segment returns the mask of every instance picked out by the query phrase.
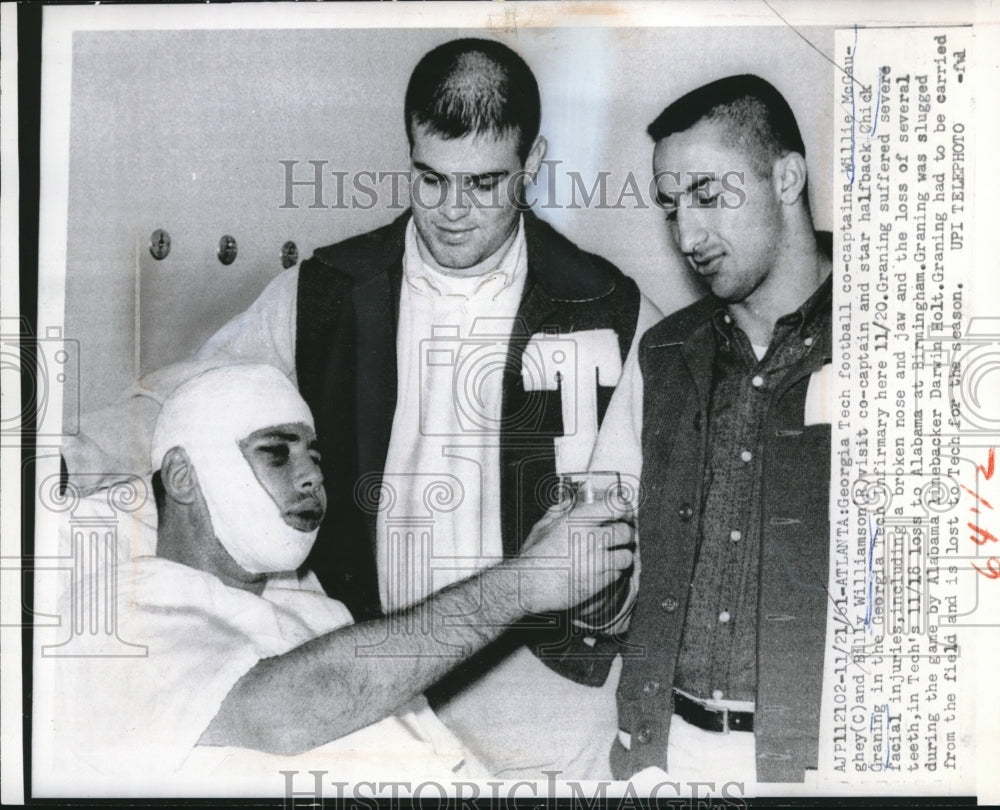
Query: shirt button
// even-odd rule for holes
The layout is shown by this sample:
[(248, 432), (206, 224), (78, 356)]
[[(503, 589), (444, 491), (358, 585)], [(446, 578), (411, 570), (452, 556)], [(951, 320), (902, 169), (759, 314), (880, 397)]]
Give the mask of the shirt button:
[(725, 315), (724, 316), (724, 322), (729, 325), (732, 321), (731, 316), (727, 314)]
[(674, 612), (679, 605), (675, 597), (665, 597), (660, 604), (662, 610), (668, 613)]
[(749, 450), (745, 450), (741, 452), (740, 457), (742, 461), (747, 463), (751, 461), (753, 457), (751, 452)]
[(726, 623), (731, 619), (731, 614), (727, 611), (723, 611), (719, 614), (718, 619), (720, 623)]
[(721, 690), (715, 689), (712, 694), (712, 698), (717, 701), (722, 700), (725, 694)]
[(806, 347), (810, 347), (814, 344), (814, 339), (811, 337), (806, 337), (803, 342)]
[(740, 530), (733, 530), (730, 532), (729, 539), (733, 542), (737, 542), (742, 539), (742, 534)]
[(757, 375), (752, 378), (751, 383), (753, 387), (758, 389), (762, 387), (764, 383), (763, 376)]
[(652, 731), (647, 725), (643, 725), (638, 728), (636, 735), (636, 740), (641, 744), (648, 743), (652, 737)]
[(642, 690), (645, 695), (650, 696), (655, 695), (659, 691), (660, 687), (660, 683), (655, 680), (650, 680), (645, 683)]
[(682, 521), (686, 522), (690, 521), (693, 515), (693, 510), (690, 504), (685, 503), (680, 506), (678, 510), (678, 516)]

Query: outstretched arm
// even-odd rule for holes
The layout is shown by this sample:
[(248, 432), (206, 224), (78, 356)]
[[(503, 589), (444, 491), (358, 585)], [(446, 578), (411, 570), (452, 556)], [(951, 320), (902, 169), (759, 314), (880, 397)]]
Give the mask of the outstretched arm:
[(580, 522), (592, 518), (591, 526), (607, 523), (607, 512), (603, 505), (585, 505), (572, 510), (572, 528), (567, 515), (547, 514), (534, 528), (523, 554), (440, 591), (408, 610), (381, 619), (341, 628), (304, 644), (283, 655), (261, 660), (234, 686), (199, 742), (205, 745), (232, 745), (288, 755), (313, 748), (384, 718), (422, 692), (461, 661), (480, 650), (525, 614), (567, 609), (611, 584), (631, 565), (631, 527), (615, 522), (609, 541), (607, 531), (578, 531)]

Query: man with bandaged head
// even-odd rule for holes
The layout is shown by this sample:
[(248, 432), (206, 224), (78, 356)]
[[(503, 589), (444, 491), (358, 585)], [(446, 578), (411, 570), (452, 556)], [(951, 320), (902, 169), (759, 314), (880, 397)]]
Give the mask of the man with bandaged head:
[[(583, 532), (582, 546), (569, 555), (567, 516), (553, 511), (539, 521), (523, 554), (446, 588), (403, 612), (355, 625), (345, 605), (326, 596), (312, 573), (299, 569), (312, 547), (326, 504), (311, 413), (291, 382), (274, 367), (247, 364), (208, 371), (180, 386), (164, 404), (153, 435), (151, 452), (158, 520), (156, 546), (118, 565), (118, 632), (129, 644), (147, 647), (143, 657), (62, 659), (57, 671), (57, 737), (75, 784), (102, 796), (163, 788), (192, 795), (231, 794), (235, 783), (249, 795), (280, 794), (286, 786), (280, 770), (319, 769), (346, 781), (359, 778), (482, 777), (487, 775), (427, 705), (421, 693), (465, 657), (477, 651), (526, 613), (569, 608), (612, 583), (631, 563), (631, 528), (620, 522), (609, 532)], [(553, 560), (581, 559), (594, 577), (567, 576)], [(599, 504), (575, 508), (572, 519), (603, 522), (607, 515)]]
[[(214, 537), (230, 559), (262, 585), (264, 574), (297, 570), (313, 545), (325, 508), (325, 495), (319, 470), (312, 415), (294, 387), (280, 372), (270, 366), (237, 366), (200, 375), (182, 387), (164, 404), (152, 438), (151, 465), (172, 495), (179, 486), (195, 497), (195, 484), (210, 518)], [(193, 512), (189, 498), (163, 500), (164, 508), (175, 510), (183, 523)], [(160, 546), (165, 539), (161, 529)]]

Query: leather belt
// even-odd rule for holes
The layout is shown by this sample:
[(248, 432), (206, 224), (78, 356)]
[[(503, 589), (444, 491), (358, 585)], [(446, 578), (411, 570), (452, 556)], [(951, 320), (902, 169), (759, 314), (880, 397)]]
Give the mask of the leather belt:
[(752, 732), (754, 728), (754, 712), (712, 708), (675, 690), (673, 694), (673, 711), (687, 722), (701, 729), (716, 732), (724, 732), (735, 731)]

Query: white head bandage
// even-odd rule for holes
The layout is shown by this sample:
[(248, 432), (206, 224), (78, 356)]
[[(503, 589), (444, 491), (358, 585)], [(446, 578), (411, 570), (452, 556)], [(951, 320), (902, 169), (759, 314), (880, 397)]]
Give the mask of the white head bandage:
[(295, 570), (305, 561), (318, 531), (301, 532), (286, 523), (278, 506), (257, 479), (239, 444), (254, 432), (274, 425), (300, 423), (314, 427), (313, 416), (293, 384), (276, 368), (264, 365), (239, 365), (219, 368), (202, 373), (178, 387), (163, 405), (152, 438), (151, 454), (152, 470), (160, 470), (165, 453), (173, 447), (183, 447), (193, 465), (209, 511), (215, 535), (232, 558), (245, 570), (252, 573), (270, 573)]

